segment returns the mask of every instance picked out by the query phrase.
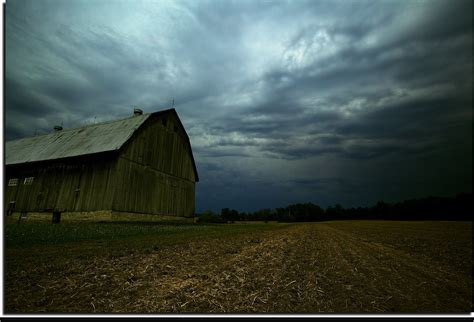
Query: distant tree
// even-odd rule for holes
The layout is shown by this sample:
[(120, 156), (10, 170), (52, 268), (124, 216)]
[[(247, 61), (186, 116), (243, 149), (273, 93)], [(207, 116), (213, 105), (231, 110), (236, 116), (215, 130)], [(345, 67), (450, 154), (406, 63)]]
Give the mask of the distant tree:
[(199, 223), (223, 223), (225, 222), (221, 217), (210, 210), (208, 210), (199, 215), (198, 213), (197, 218), (198, 216), (197, 221)]
[(339, 220), (344, 219), (343, 214), (344, 216), (344, 211), (343, 207), (339, 204), (336, 204), (336, 205), (332, 207), (330, 206), (326, 209), (325, 213), (329, 220)]
[(248, 214), (246, 212), (243, 212), (239, 213), (239, 220), (242, 221), (247, 221), (248, 219)]
[(283, 208), (270, 209), (266, 208), (254, 212), (240, 213), (236, 210), (225, 208), (221, 210), (221, 219), (227, 221), (243, 220), (256, 221), (261, 221), (276, 220), (282, 222), (334, 220), (374, 219), (385, 220), (471, 220), (471, 214), (473, 210), (472, 193), (462, 193), (453, 198), (441, 197), (430, 197), (419, 199), (412, 199), (392, 204), (381, 200), (371, 207), (344, 208), (339, 204), (327, 207), (325, 211), (317, 205), (311, 203), (297, 204), (291, 204)]
[(260, 218), (257, 220), (266, 221), (270, 220), (271, 216), (271, 210), (267, 208), (266, 208), (258, 211), (257, 217)]
[(376, 205), (374, 210), (375, 210), (377, 216), (380, 217), (385, 218), (389, 215), (390, 205), (387, 203), (383, 201), (379, 201)]
[(236, 221), (240, 219), (238, 211), (231, 209), (227, 208), (223, 208), (221, 211), (221, 216), (223, 220), (228, 222), (228, 221), (232, 222)]
[(320, 221), (324, 220), (324, 211), (320, 206), (309, 203), (308, 206), (308, 212), (310, 216), (310, 221)]

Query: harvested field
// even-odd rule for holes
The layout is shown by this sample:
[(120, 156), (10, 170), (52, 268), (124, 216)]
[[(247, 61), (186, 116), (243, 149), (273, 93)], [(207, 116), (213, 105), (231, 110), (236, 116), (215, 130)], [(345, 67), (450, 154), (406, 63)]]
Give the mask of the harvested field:
[[(9, 313), (33, 312), (104, 313), (110, 312), (127, 313), (193, 312), (244, 313), (268, 312), (317, 313), (339, 312), (344, 313), (368, 312), (435, 313), (470, 312), (472, 305), (472, 222), (421, 222), (347, 221), (339, 222), (285, 224), (176, 225), (177, 229), (155, 225), (144, 228), (138, 224), (131, 225), (129, 234), (121, 227), (121, 239), (110, 239), (112, 229), (108, 225), (103, 235), (91, 233), (94, 229), (86, 224), (76, 224), (65, 229), (85, 229), (95, 239), (73, 242), (68, 238), (52, 241), (31, 236), (39, 224), (7, 225), (6, 238), (5, 311)], [(21, 230), (29, 231), (29, 236), (22, 235)]]

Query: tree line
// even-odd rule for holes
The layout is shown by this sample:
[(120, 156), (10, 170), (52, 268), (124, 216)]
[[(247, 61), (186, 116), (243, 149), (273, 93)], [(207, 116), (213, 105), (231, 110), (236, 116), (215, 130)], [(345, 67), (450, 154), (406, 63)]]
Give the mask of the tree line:
[(202, 214), (198, 214), (198, 221), (205, 222), (221, 223), (239, 221), (268, 221), (291, 222), (305, 222), (335, 220), (466, 220), (471, 221), (472, 205), (472, 193), (461, 193), (454, 197), (430, 197), (418, 199), (412, 199), (394, 203), (389, 203), (381, 201), (370, 207), (356, 207), (345, 208), (339, 204), (324, 209), (319, 206), (312, 203), (302, 203), (292, 204), (282, 208), (271, 209), (267, 208), (252, 212), (240, 212), (234, 209), (227, 208), (223, 208), (220, 213), (215, 213), (211, 211), (206, 211)]

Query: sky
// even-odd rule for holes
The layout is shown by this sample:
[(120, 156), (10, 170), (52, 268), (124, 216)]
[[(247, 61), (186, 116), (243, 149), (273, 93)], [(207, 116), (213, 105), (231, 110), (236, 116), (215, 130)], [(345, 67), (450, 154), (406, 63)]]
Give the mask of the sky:
[(69, 128), (130, 116), (135, 105), (148, 113), (175, 106), (189, 135), (200, 180), (196, 186), (196, 207), (198, 212), (228, 207), (243, 211), (281, 207), (293, 203), (312, 202), (324, 207), (338, 203), (345, 207), (370, 206), (380, 200), (392, 202), (432, 195), (447, 196), (472, 191), (472, 0), (388, 1), (315, 0), (273, 1), (254, 0), (130, 1), (104, 0), (7, 0), (5, 16), (5, 118), (4, 138), (8, 140), (50, 132), (57, 123)]

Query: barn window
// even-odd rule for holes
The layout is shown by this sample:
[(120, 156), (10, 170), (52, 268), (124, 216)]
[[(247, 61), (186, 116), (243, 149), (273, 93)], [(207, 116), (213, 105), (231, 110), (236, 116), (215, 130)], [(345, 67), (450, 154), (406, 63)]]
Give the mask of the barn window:
[(174, 132), (178, 133), (178, 126), (174, 126)]
[(34, 179), (34, 177), (26, 177), (24, 180), (24, 185), (31, 185), (33, 183)]
[(8, 185), (9, 186), (17, 186), (18, 184), (18, 178), (13, 178), (9, 180)]
[(165, 126), (166, 128), (167, 124), (167, 119), (168, 118), (164, 117), (163, 116), (162, 121), (163, 126)]

